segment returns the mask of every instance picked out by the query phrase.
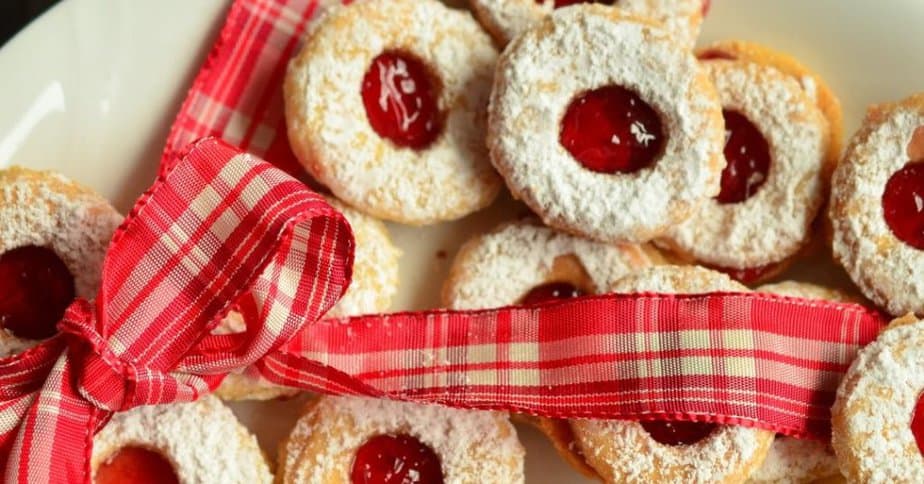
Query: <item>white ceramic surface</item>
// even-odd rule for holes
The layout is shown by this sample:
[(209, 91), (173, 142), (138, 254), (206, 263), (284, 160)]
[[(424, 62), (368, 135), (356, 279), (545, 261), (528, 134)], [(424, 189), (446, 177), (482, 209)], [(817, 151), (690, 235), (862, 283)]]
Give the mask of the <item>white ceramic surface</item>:
[[(124, 211), (153, 178), (166, 132), (196, 70), (220, 25), (228, 3), (222, 0), (161, 0), (154, 2), (107, 0), (65, 0), (0, 49), (0, 167), (16, 164), (58, 170), (100, 191)], [(924, 0), (774, 0), (714, 0), (712, 13), (705, 23), (703, 42), (727, 38), (756, 40), (794, 54), (827, 78), (844, 103), (848, 135), (856, 129), (867, 104), (897, 99), (924, 89), (924, 31), (919, 25), (924, 18)], [(402, 287), (394, 309), (415, 309), (437, 306), (439, 289), (455, 250), (466, 237), (516, 214), (522, 209), (508, 199), (463, 221), (422, 229), (391, 226), (393, 237), (405, 252), (402, 262)], [(239, 416), (256, 430), (269, 453), (275, 454), (275, 441), (285, 432), (297, 412), (299, 401), (236, 405)], [(528, 450), (527, 473), (529, 483), (577, 482), (582, 481), (556, 457), (548, 444), (532, 429), (521, 429)], [(843, 281), (843, 275), (824, 261), (794, 269), (793, 277), (821, 281)]]

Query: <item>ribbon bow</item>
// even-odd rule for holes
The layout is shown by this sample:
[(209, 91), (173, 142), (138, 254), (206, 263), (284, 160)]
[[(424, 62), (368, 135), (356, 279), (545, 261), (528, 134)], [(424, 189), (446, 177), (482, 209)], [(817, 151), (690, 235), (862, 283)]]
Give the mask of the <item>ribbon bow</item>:
[[(93, 435), (113, 413), (142, 405), (191, 401), (215, 388), (230, 370), (247, 366), (286, 343), (306, 325), (322, 316), (342, 295), (350, 281), (354, 239), (344, 218), (302, 184), (269, 165), (213, 139), (201, 140), (139, 200), (113, 238), (104, 263), (100, 288), (95, 303), (77, 299), (65, 312), (58, 335), (17, 356), (0, 360), (0, 455), (7, 456), (4, 482), (79, 482), (88, 480)], [(253, 311), (246, 334), (211, 337), (210, 332), (241, 297)]]

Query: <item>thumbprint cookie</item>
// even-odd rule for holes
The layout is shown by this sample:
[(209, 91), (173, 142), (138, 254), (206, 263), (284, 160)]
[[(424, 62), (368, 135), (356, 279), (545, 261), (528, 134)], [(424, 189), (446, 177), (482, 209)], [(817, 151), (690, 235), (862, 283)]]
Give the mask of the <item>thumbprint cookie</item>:
[(726, 166), (721, 177), (721, 189), (717, 196), (705, 203), (693, 217), (670, 229), (658, 242), (681, 256), (735, 275), (748, 284), (770, 277), (787, 265), (809, 242), (813, 234), (814, 222), (826, 198), (825, 167), (828, 145), (827, 122), (822, 112), (794, 79), (773, 67), (752, 62), (719, 59), (703, 61), (703, 67), (716, 86), (723, 109), (726, 137), (724, 151)]
[(868, 298), (895, 316), (912, 312), (924, 315), (924, 93), (900, 102), (871, 107), (859, 132), (850, 141), (843, 160), (834, 172), (829, 213), (833, 229), (833, 254)]
[(100, 195), (56, 173), (14, 167), (0, 171), (0, 329), (0, 356), (8, 356), (20, 352), (57, 333), (57, 323), (75, 297), (94, 299), (98, 290), (102, 265), (110, 239), (122, 220), (121, 215)]
[(719, 191), (719, 180), (725, 162), (722, 151), (724, 137), (721, 105), (712, 83), (693, 55), (676, 43), (667, 33), (651, 23), (600, 5), (585, 5), (557, 10), (511, 43), (499, 60), (489, 113), (488, 143), (492, 160), (516, 198), (521, 199), (551, 227), (602, 241), (642, 243), (664, 234), (668, 228), (687, 219)]
[[(455, 259), (443, 292), (444, 306), (454, 309), (472, 309), (497, 307), (515, 304), (533, 304), (602, 292), (628, 273), (663, 261), (654, 248), (629, 244), (609, 245), (564, 234), (530, 221), (522, 221), (501, 226), (493, 232), (475, 237), (464, 245)], [(597, 474), (586, 464), (575, 446), (572, 433), (567, 421), (519, 415), (513, 417), (531, 423), (548, 436), (563, 458), (583, 474), (593, 477)]]
[(345, 6), (332, 6), (310, 31), (299, 54), (290, 62), (284, 85), (285, 109), (289, 139), (293, 151), (309, 173), (341, 199), (360, 210), (383, 219), (417, 225), (456, 219), (489, 205), (500, 191), (501, 181), (491, 167), (484, 141), (487, 106), (497, 53), (491, 41), (469, 13), (449, 8), (434, 0), (360, 0)]
[[(762, 466), (751, 475), (748, 482), (756, 484), (812, 483), (825, 479), (835, 479), (841, 476), (833, 450), (827, 444), (813, 440), (792, 438), (777, 434)], [(815, 299), (842, 302), (856, 302), (853, 297), (839, 290), (802, 282), (786, 281), (778, 283), (760, 286), (755, 291), (809, 299)]]
[[(394, 247), (384, 224), (329, 197), (327, 202), (343, 214), (351, 226), (355, 240), (355, 249), (352, 282), (344, 295), (325, 317), (333, 318), (387, 312), (398, 287), (398, 261), (401, 251)], [(251, 367), (228, 375), (216, 391), (218, 396), (226, 400), (266, 400), (295, 395), (299, 390), (273, 384), (264, 379)], [(228, 315), (216, 331), (220, 334), (243, 332), (247, 327), (242, 315), (235, 311)]]
[(515, 37), (535, 24), (555, 9), (582, 3), (597, 3), (615, 6), (627, 13), (650, 19), (660, 24), (675, 37), (680, 44), (690, 47), (696, 42), (702, 21), (709, 7), (709, 0), (609, 0), (603, 1), (581, 0), (470, 0), (470, 4), (478, 19), (499, 45), (504, 46)]
[[(764, 430), (735, 426), (726, 426), (702, 422), (632, 421), (571, 419), (573, 432), (587, 462), (608, 483), (628, 483), (676, 482), (681, 483), (744, 482), (762, 463), (773, 441), (774, 433)], [(627, 275), (610, 287), (614, 292), (627, 293), (647, 292), (692, 294), (721, 291), (748, 291), (745, 287), (731, 279), (725, 274), (693, 266), (656, 266)]]
[(502, 413), (465, 410), (384, 400), (347, 397), (320, 397), (311, 402), (289, 436), (280, 446), (277, 470), (279, 484), (315, 483), (345, 484), (384, 483), (524, 483), (524, 451), (511, 424)]
[(206, 396), (197, 402), (140, 407), (116, 414), (96, 436), (90, 465), (94, 484), (131, 484), (252, 483), (271, 483), (273, 479), (268, 463), (255, 438), (218, 399), (212, 396)]
[(832, 413), (833, 434), (832, 443), (839, 460), (841, 470), (850, 482), (883, 483), (918, 481), (924, 473), (924, 397), (924, 323), (909, 315), (893, 322), (873, 343), (862, 349), (842, 381)]

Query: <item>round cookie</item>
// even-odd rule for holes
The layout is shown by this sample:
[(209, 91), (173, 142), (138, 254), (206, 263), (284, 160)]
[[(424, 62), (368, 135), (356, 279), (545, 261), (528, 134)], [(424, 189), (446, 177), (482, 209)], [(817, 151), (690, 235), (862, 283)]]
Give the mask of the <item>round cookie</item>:
[[(554, 231), (533, 221), (521, 221), (503, 225), (490, 233), (474, 237), (463, 246), (454, 260), (450, 273), (443, 290), (443, 305), (453, 309), (473, 309), (506, 306), (517, 303), (539, 303), (543, 301), (603, 292), (616, 281), (630, 272), (663, 262), (656, 250), (648, 246), (603, 244)], [(514, 414), (513, 418), (533, 425), (547, 435), (562, 457), (578, 471), (590, 477), (597, 476), (577, 451), (568, 421)]]
[(687, 219), (708, 199), (718, 194), (720, 174), (725, 165), (722, 150), (724, 135), (721, 108), (714, 87), (691, 53), (676, 44), (666, 32), (646, 21), (600, 5), (585, 5), (557, 10), (512, 42), (503, 53), (498, 64), (489, 113), (488, 144), (493, 162), (515, 196), (522, 200), (550, 226), (601, 241), (641, 243), (662, 235), (668, 228)]
[(866, 296), (893, 315), (902, 315), (909, 312), (924, 314), (924, 128), (924, 93), (900, 102), (871, 107), (858, 133), (852, 138), (843, 160), (834, 172), (829, 213), (833, 228), (833, 254)]
[(491, 41), (467, 12), (451, 9), (434, 0), (360, 0), (345, 6), (332, 6), (309, 33), (300, 52), (290, 62), (284, 85), (286, 119), (291, 148), (308, 172), (340, 198), (360, 210), (383, 219), (417, 225), (456, 219), (489, 205), (500, 191), (501, 183), (490, 164), (484, 143), (486, 110), (497, 53)]
[[(470, 0), (469, 2), (478, 19), (499, 45), (504, 46), (518, 35), (535, 24), (555, 9), (580, 3), (588, 3), (588, 0)], [(616, 2), (600, 2), (606, 4), (611, 4), (627, 13), (650, 19), (660, 24), (675, 37), (680, 44), (690, 47), (696, 42), (702, 21), (708, 9), (709, 1), (697, 0), (621, 0)]]
[(314, 483), (384, 482), (384, 475), (391, 475), (393, 482), (502, 483), (522, 483), (524, 479), (524, 451), (516, 436), (515, 430), (504, 415), (499, 413), (465, 410), (384, 400), (347, 397), (320, 397), (311, 402), (289, 436), (280, 446), (277, 470), (279, 484)]
[(140, 407), (116, 414), (95, 437), (91, 465), (94, 484), (109, 484), (136, 482), (167, 484), (176, 483), (271, 483), (273, 479), (269, 466), (254, 436), (240, 424), (231, 411), (213, 396), (205, 396), (197, 402)]
[[(791, 484), (815, 482), (824, 479), (834, 479), (841, 478), (837, 460), (830, 446), (818, 441), (792, 438), (777, 434), (762, 466), (751, 475), (748, 482), (767, 484)], [(755, 291), (811, 299), (818, 299), (842, 302), (855, 302), (853, 297), (839, 290), (802, 282), (785, 281), (779, 283), (765, 285), (757, 288)]]
[(56, 173), (14, 167), (0, 170), (0, 295), (0, 355), (7, 356), (18, 353), (57, 333), (57, 323), (74, 298), (94, 299), (100, 282), (102, 264), (112, 235), (122, 220), (122, 216), (100, 195)]
[(832, 445), (840, 463), (841, 470), (850, 482), (880, 483), (913, 482), (924, 474), (924, 415), (921, 397), (924, 390), (924, 323), (910, 315), (892, 323), (875, 341), (860, 351), (841, 383), (832, 412)]
[[(398, 287), (398, 262), (401, 252), (392, 243), (385, 225), (381, 222), (328, 197), (326, 201), (343, 214), (351, 226), (355, 240), (355, 254), (351, 284), (344, 295), (325, 317), (334, 318), (384, 312), (388, 310)], [(276, 385), (263, 378), (251, 367), (228, 375), (216, 391), (219, 397), (226, 400), (268, 400), (297, 394), (300, 390)], [(217, 334), (243, 332), (247, 325), (239, 312), (231, 312), (216, 330)]]
[[(631, 482), (645, 483), (658, 482), (744, 482), (752, 472), (761, 465), (772, 443), (774, 434), (763, 430), (733, 426), (720, 426), (695, 422), (646, 422), (607, 420), (571, 420), (571, 427), (588, 464), (595, 469), (606, 482), (618, 483)], [(698, 267), (686, 266), (656, 266), (628, 275), (610, 287), (615, 292), (699, 293), (719, 291), (748, 291), (745, 287), (731, 280), (727, 275)]]
[(750, 283), (763, 279), (785, 266), (807, 246), (813, 233), (815, 221), (826, 198), (825, 168), (827, 149), (827, 123), (822, 113), (794, 79), (774, 67), (746, 61), (703, 60), (703, 67), (715, 85), (724, 110), (726, 137), (724, 152), (727, 165), (722, 174), (721, 190), (717, 196), (703, 204), (695, 216), (669, 230), (659, 243), (684, 257), (723, 271), (754, 276), (741, 282)]

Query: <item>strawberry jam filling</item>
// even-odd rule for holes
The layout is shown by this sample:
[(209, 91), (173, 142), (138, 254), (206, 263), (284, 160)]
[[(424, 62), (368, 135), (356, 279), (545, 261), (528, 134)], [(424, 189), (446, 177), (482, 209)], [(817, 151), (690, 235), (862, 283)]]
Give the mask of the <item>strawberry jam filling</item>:
[(707, 265), (708, 268), (724, 273), (733, 279), (743, 284), (748, 285), (752, 284), (762, 279), (779, 266), (776, 263), (751, 268), (741, 269)]
[(11, 332), (18, 337), (30, 339), (44, 339), (57, 334), (57, 324), (75, 296), (74, 278), (64, 263), (51, 249), (35, 246), (26, 246), (11, 250), (0, 255), (0, 326)]
[(727, 163), (721, 178), (721, 191), (716, 198), (719, 203), (726, 204), (740, 203), (753, 196), (766, 180), (770, 165), (770, 153), (767, 141), (757, 128), (743, 115), (735, 111), (725, 110), (723, 114), (725, 119), (726, 141), (724, 153)]
[(657, 112), (634, 92), (619, 86), (608, 86), (587, 92), (574, 99), (568, 108), (562, 121), (560, 136), (560, 143), (578, 162), (591, 171), (602, 173), (632, 173), (651, 165), (662, 151), (665, 141), (661, 120)]
[(727, 52), (716, 49), (709, 49), (702, 52), (697, 56), (699, 60), (703, 61), (716, 60), (736, 60), (735, 56)]
[(919, 250), (924, 250), (924, 161), (919, 161), (908, 164), (891, 176), (886, 185), (882, 200), (885, 221), (894, 235), (906, 244)]
[(662, 444), (674, 446), (694, 444), (708, 437), (717, 428), (716, 424), (701, 422), (673, 421), (645, 421), (640, 424), (648, 434), (656, 441)]
[(534, 287), (526, 295), (522, 297), (520, 302), (525, 305), (549, 302), (579, 297), (586, 294), (585, 292), (571, 284), (566, 282), (553, 282)]
[(398, 146), (419, 150), (427, 147), (437, 138), (441, 130), (441, 114), (438, 107), (438, 87), (425, 64), (420, 60), (408, 54), (397, 52), (385, 52), (376, 57), (371, 64), (363, 79), (361, 93), (368, 121), (376, 133)]
[(913, 434), (919, 451), (924, 455), (924, 394), (922, 394), (918, 400), (912, 415), (911, 428)]
[(94, 484), (121, 484), (125, 483), (140, 484), (178, 484), (179, 480), (172, 464), (158, 452), (141, 447), (129, 446), (121, 449), (99, 467), (95, 474)]
[[(554, 8), (559, 8), (577, 4), (590, 3), (596, 3), (600, 4), (611, 5), (616, 2), (613, 0), (554, 0)], [(536, 0), (536, 2), (540, 4), (545, 3), (545, 0)]]
[(351, 483), (356, 484), (409, 484), (413, 483), (430, 484), (443, 484), (443, 475), (440, 460), (431, 448), (412, 437), (405, 435), (380, 435), (371, 438), (361, 445), (357, 451), (351, 470)]

